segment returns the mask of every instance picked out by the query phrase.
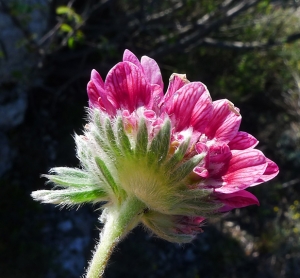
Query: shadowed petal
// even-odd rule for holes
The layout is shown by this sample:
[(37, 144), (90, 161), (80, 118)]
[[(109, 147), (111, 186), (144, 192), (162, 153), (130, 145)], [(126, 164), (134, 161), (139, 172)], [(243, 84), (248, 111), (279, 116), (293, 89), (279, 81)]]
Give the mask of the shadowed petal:
[(276, 163), (271, 160), (267, 158), (266, 157), (267, 163), (267, 167), (265, 171), (258, 181), (254, 184), (251, 186), (254, 186), (270, 180), (277, 176), (279, 172), (279, 169)]
[(243, 190), (236, 192), (227, 194), (217, 193), (214, 194), (217, 200), (221, 201), (224, 205), (221, 209), (218, 210), (221, 212), (226, 212), (231, 210), (235, 208), (240, 208), (245, 207), (251, 205), (259, 205), (259, 203), (258, 199), (254, 195), (247, 191)]
[(210, 177), (211, 176), (219, 176), (217, 177), (224, 175), (228, 170), (230, 159), (232, 158), (232, 154), (227, 144), (223, 143), (215, 143), (214, 145), (209, 148), (209, 164), (208, 169)]
[(258, 150), (254, 149), (250, 149), (242, 151), (232, 151), (232, 157), (229, 163), (227, 173), (221, 177), (216, 177), (215, 180), (211, 179), (207, 180), (206, 183), (215, 186), (221, 186), (215, 189), (216, 192), (225, 193), (231, 193), (239, 191), (245, 189), (250, 186), (254, 184), (258, 181), (265, 171), (267, 167), (267, 162), (266, 158), (262, 152)]
[(209, 139), (215, 138), (220, 141), (226, 142), (227, 143), (231, 141), (236, 135), (238, 131), (241, 121), (241, 116), (238, 111), (234, 107), (232, 103), (225, 99), (221, 100), (215, 101), (213, 103), (214, 110), (213, 108), (213, 114), (210, 123), (206, 128), (205, 133)]
[(127, 110), (131, 113), (132, 112), (139, 107), (143, 106), (148, 107), (152, 99), (150, 84), (146, 80), (143, 74), (136, 66), (131, 63), (127, 62), (121, 62), (111, 69), (107, 76), (105, 83), (105, 89), (108, 99), (116, 109), (122, 109)]

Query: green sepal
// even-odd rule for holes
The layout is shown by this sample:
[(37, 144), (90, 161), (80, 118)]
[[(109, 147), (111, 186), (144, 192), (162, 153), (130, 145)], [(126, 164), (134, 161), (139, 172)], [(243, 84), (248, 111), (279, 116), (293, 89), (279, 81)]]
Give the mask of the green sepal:
[(95, 125), (98, 131), (99, 129), (100, 133), (101, 134), (105, 132), (103, 126), (101, 119), (101, 115), (102, 117), (104, 116), (99, 114), (101, 113), (96, 109), (91, 112), (93, 114), (91, 114), (93, 119), (92, 120), (92, 121)]
[(127, 135), (125, 132), (122, 119), (120, 116), (117, 120), (117, 132), (120, 146), (123, 151), (125, 155), (129, 155), (132, 154), (133, 150), (132, 149), (131, 144)]
[(104, 161), (100, 158), (96, 156), (95, 159), (95, 163), (96, 161), (97, 166), (105, 180), (110, 187), (114, 193), (115, 194), (117, 194), (119, 191), (119, 189), (112, 175), (106, 165)]
[(122, 153), (118, 146), (117, 141), (117, 139), (115, 135), (112, 127), (111, 122), (109, 119), (106, 119), (105, 125), (106, 137), (107, 141), (109, 144), (113, 152), (118, 156), (122, 155)]
[(179, 243), (188, 243), (192, 241), (195, 237), (194, 235), (176, 233), (176, 221), (174, 216), (172, 215), (167, 215), (159, 213), (160, 212), (148, 211), (150, 212), (144, 214), (142, 218), (142, 220), (143, 224), (147, 227), (159, 237), (166, 240), (170, 242)]
[(88, 173), (85, 172), (79, 169), (64, 167), (57, 167), (50, 170), (50, 173), (56, 173), (54, 174), (46, 175), (42, 175), (42, 177), (46, 177), (50, 181), (61, 187), (75, 187), (89, 186), (93, 187), (95, 183), (94, 182), (90, 180)]
[(185, 178), (189, 173), (191, 173), (194, 168), (195, 167), (199, 164), (204, 157), (206, 155), (202, 154), (197, 154), (199, 155), (196, 155), (182, 164), (178, 167), (173, 170), (170, 174), (170, 179), (175, 182), (179, 182)]
[(95, 141), (104, 153), (105, 153), (109, 156), (111, 155), (112, 151), (110, 146), (107, 142), (107, 140), (106, 140), (102, 137), (101, 136), (98, 132), (94, 131), (93, 130), (92, 134), (95, 140)]
[(67, 167), (55, 167), (50, 170), (50, 173), (56, 173), (57, 175), (64, 176), (71, 176), (75, 178), (86, 179), (89, 177), (89, 174), (86, 172), (80, 169)]
[(171, 157), (165, 164), (164, 166), (167, 171), (168, 171), (175, 168), (177, 165), (177, 164), (181, 162), (184, 157), (185, 154), (187, 150), (189, 145), (190, 139), (188, 139), (183, 142), (183, 144), (182, 142), (176, 150), (174, 154)]
[(173, 214), (179, 215), (183, 215), (198, 216), (200, 215), (204, 217), (209, 216), (214, 213), (220, 208), (220, 204), (213, 202), (209, 198), (212, 191), (208, 189), (188, 189), (186, 190), (177, 192), (174, 196), (175, 201), (170, 209)]
[(64, 205), (73, 205), (90, 202), (98, 202), (109, 201), (109, 198), (107, 194), (104, 190), (100, 188), (96, 188), (82, 187), (83, 188), (73, 189), (47, 190), (40, 190), (32, 192), (31, 196), (36, 200), (40, 201), (43, 203), (48, 203)]
[(83, 138), (82, 136), (79, 136), (75, 134), (74, 139), (75, 137), (77, 157), (80, 161), (82, 165), (85, 169), (89, 169), (89, 164), (90, 150), (87, 143)]
[(138, 157), (142, 157), (146, 155), (148, 146), (148, 132), (146, 124), (144, 119), (142, 119), (139, 123), (139, 125), (136, 139), (135, 154)]
[(171, 128), (171, 124), (169, 120), (167, 120), (163, 125), (157, 134), (153, 139), (150, 146), (148, 153), (148, 161), (150, 165), (154, 162), (157, 162), (157, 166), (159, 166), (165, 159), (168, 153), (170, 144)]

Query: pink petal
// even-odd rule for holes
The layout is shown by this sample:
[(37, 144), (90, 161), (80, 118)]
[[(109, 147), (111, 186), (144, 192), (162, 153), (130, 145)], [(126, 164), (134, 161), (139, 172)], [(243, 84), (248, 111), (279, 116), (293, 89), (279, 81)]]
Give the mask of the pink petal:
[(217, 193), (214, 194), (217, 200), (221, 201), (224, 205), (220, 210), (220, 212), (225, 212), (235, 208), (240, 208), (245, 207), (251, 205), (259, 205), (259, 203), (258, 199), (254, 195), (247, 191), (243, 190), (236, 192), (227, 194)]
[(243, 150), (249, 148), (253, 148), (260, 142), (253, 136), (245, 132), (239, 131), (236, 135), (229, 143), (229, 147), (233, 150)]
[(89, 99), (89, 106), (92, 107), (96, 107), (100, 108), (105, 111), (106, 111), (110, 114), (114, 109), (111, 103), (107, 101), (104, 87), (104, 83), (100, 75), (96, 70), (92, 70), (91, 74), (91, 78), (87, 86), (87, 91)]
[(174, 95), (176, 91), (183, 87), (185, 85), (189, 83), (189, 79), (188, 81), (185, 74), (181, 74), (173, 73), (170, 78), (169, 81), (169, 85), (167, 91), (165, 95), (165, 100), (166, 102)]
[(130, 51), (126, 49), (123, 54), (123, 62), (126, 62), (124, 61), (130, 62), (137, 66), (142, 72), (143, 70), (143, 68), (140, 62), (136, 56)]
[(120, 62), (110, 70), (107, 76), (105, 83), (105, 90), (107, 95), (107, 99), (111, 102), (115, 109), (127, 109), (131, 113), (139, 107), (143, 106), (148, 107), (152, 100), (151, 90), (150, 85), (146, 80), (143, 73), (139, 70), (136, 66), (129, 62)]
[(160, 108), (161, 103), (163, 100), (164, 96), (163, 92), (162, 87), (156, 84), (151, 84), (152, 99), (152, 106), (154, 111), (158, 114), (160, 114)]
[(89, 106), (92, 107), (98, 107), (99, 105), (98, 100), (100, 96), (99, 97), (99, 93), (93, 81), (89, 81), (87, 86), (87, 90), (89, 101)]
[(193, 170), (194, 173), (201, 177), (206, 178), (210, 175), (209, 174), (208, 170), (203, 167), (199, 166), (196, 166)]
[(232, 103), (225, 99), (221, 100), (215, 101), (212, 103), (214, 108), (212, 117), (210, 122), (205, 131), (205, 133), (209, 139), (215, 138), (220, 141), (223, 141), (227, 143), (231, 141), (236, 135), (238, 131), (241, 121), (241, 117), (238, 111), (234, 108)]
[(232, 154), (227, 144), (223, 143), (217, 143), (215, 144), (209, 148), (209, 164), (208, 169), (210, 176), (221, 176), (225, 174), (228, 170), (230, 159), (232, 158)]
[(258, 181), (254, 184), (252, 186), (258, 185), (259, 184), (270, 180), (277, 176), (279, 172), (279, 168), (276, 163), (271, 160), (267, 158), (266, 157), (267, 163), (267, 167), (265, 171)]
[(163, 86), (164, 86), (160, 69), (158, 65), (155, 60), (146, 56), (142, 56), (141, 60), (141, 64), (143, 68), (146, 78), (150, 83), (151, 84), (155, 84), (159, 85), (162, 89), (163, 91)]
[(98, 99), (104, 91), (104, 83), (100, 75), (97, 71), (93, 69), (91, 73), (91, 77), (89, 82), (87, 86), (87, 91), (89, 99), (90, 105), (93, 106), (98, 106)]
[(192, 126), (196, 131), (203, 132), (211, 117), (212, 105), (210, 95), (205, 85), (200, 82), (193, 82), (187, 84), (180, 89), (173, 95), (170, 98), (165, 104), (165, 108), (173, 123), (175, 127), (175, 131), (179, 131), (184, 130)]
[(227, 173), (221, 177), (215, 177), (215, 179), (209, 179), (205, 182), (214, 186), (221, 186), (215, 189), (216, 192), (225, 193), (231, 193), (239, 191), (251, 186), (257, 182), (266, 170), (268, 164), (266, 158), (262, 152), (258, 150), (254, 149), (249, 149), (241, 151), (232, 150), (232, 157), (229, 163)]

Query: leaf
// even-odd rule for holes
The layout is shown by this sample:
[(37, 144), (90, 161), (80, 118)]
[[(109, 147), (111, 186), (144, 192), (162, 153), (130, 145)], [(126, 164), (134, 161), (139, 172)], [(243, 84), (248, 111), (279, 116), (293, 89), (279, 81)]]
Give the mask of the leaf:
[(57, 6), (56, 13), (56, 14), (61, 15), (63, 14), (70, 15), (75, 12), (74, 11), (72, 8), (71, 8), (67, 6), (59, 6), (58, 8)]
[(71, 33), (73, 30), (73, 28), (69, 25), (65, 23), (63, 23), (62, 25), (61, 23), (60, 29), (62, 32)]

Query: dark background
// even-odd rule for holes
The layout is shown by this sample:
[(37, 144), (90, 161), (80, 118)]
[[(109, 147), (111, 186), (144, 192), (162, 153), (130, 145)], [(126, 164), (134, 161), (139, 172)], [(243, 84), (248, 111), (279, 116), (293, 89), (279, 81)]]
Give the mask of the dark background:
[(281, 172), (275, 180), (250, 189), (260, 200), (261, 206), (235, 210), (221, 219), (209, 222), (197, 239), (190, 244), (178, 245), (166, 242), (152, 236), (141, 227), (137, 228), (116, 248), (108, 267), (105, 277), (210, 277), (214, 278), (255, 277), (298, 277), (300, 273), (300, 189), (299, 185), (300, 145), (300, 42), (300, 1), (229, 0), (225, 1), (195, 0), (172, 0), (168, 1), (150, 0), (55, 1), (37, 0), (0, 0), (0, 278), (31, 277), (43, 278), (78, 277), (83, 274), (100, 229), (97, 207), (88, 205), (74, 209), (61, 209), (54, 206), (35, 203), (30, 196), (31, 191), (45, 188), (45, 180), (39, 176), (55, 166), (78, 166), (72, 137), (75, 132), (80, 134), (85, 123), (85, 108), (87, 104), (86, 86), (92, 69), (96, 68), (104, 79), (110, 67), (122, 59), (124, 49), (129, 49), (139, 57), (146, 55), (155, 59), (161, 67), (166, 89), (170, 75), (174, 72), (185, 73), (190, 81), (201, 81), (207, 85), (213, 99), (227, 98), (240, 108), (243, 119), (241, 130), (251, 133), (260, 141), (258, 148), (279, 165)]

